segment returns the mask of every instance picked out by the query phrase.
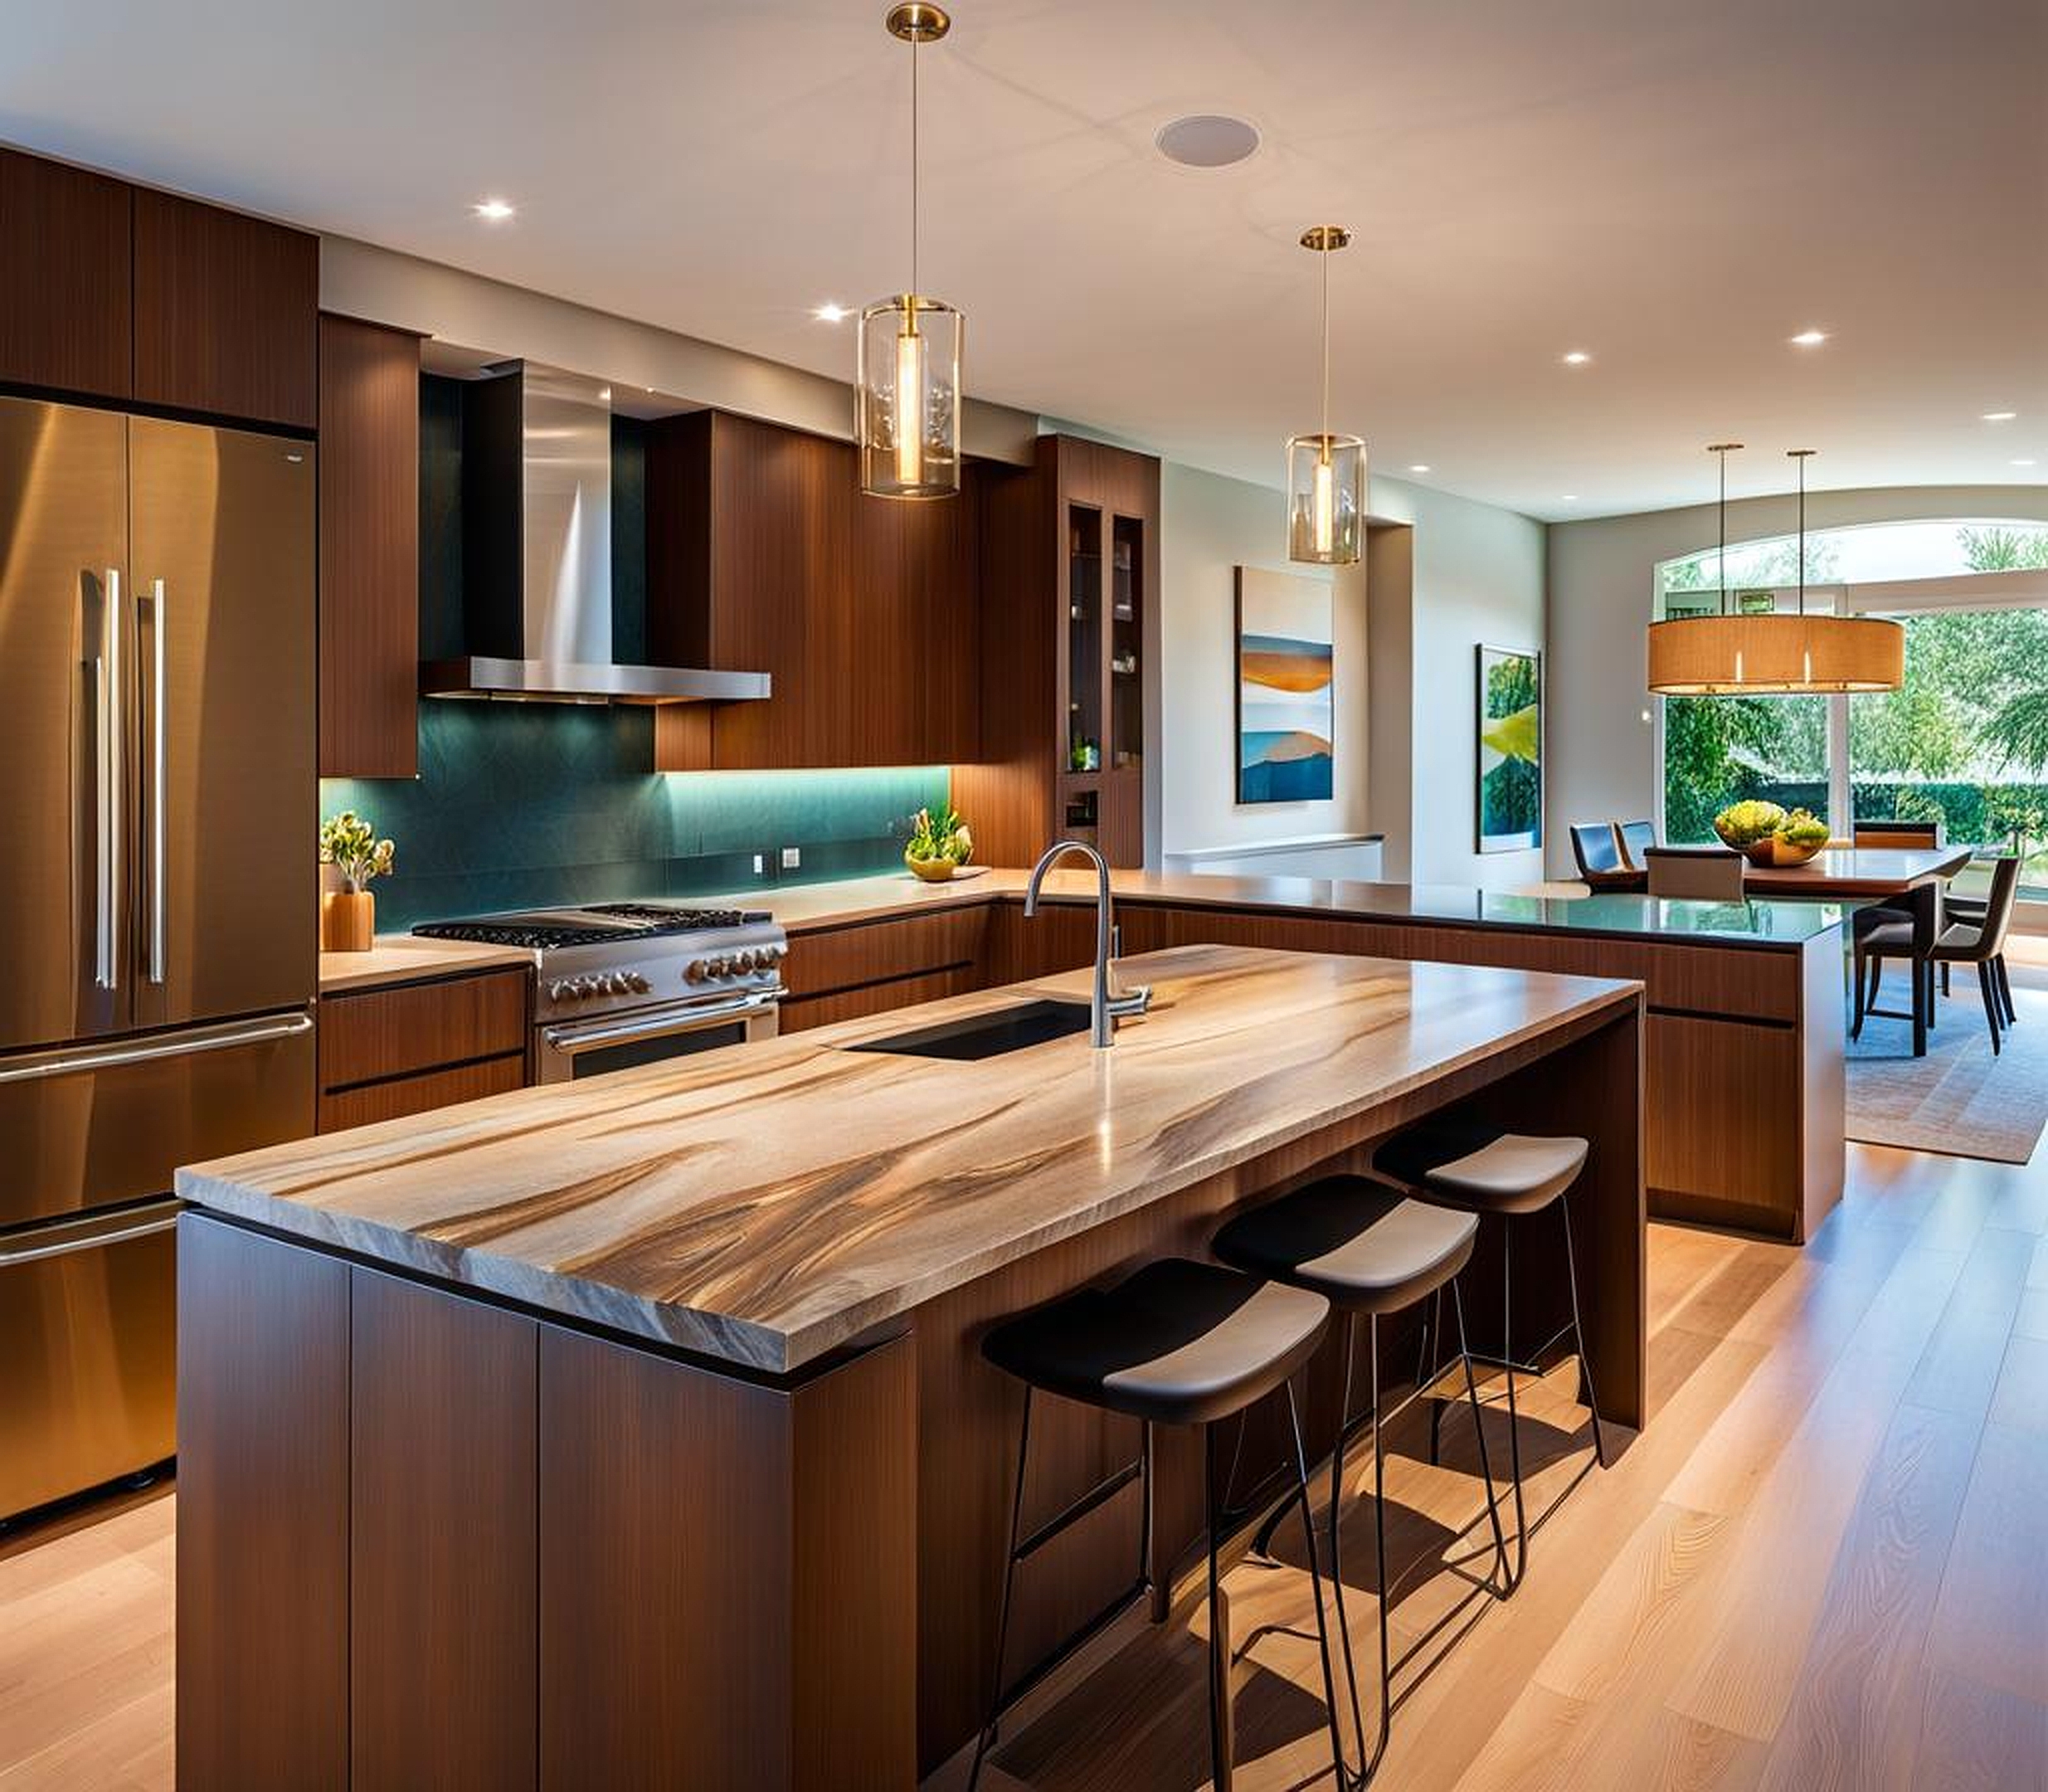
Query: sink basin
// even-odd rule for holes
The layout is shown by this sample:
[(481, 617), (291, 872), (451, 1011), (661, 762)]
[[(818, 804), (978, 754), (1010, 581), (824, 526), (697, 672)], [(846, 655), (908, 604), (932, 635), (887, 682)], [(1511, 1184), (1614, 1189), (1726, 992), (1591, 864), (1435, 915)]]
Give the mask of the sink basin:
[(956, 1020), (941, 1023), (847, 1047), (850, 1050), (966, 1061), (983, 1059), (1089, 1031), (1091, 1012), (1087, 1004), (1046, 1000), (1014, 1005)]

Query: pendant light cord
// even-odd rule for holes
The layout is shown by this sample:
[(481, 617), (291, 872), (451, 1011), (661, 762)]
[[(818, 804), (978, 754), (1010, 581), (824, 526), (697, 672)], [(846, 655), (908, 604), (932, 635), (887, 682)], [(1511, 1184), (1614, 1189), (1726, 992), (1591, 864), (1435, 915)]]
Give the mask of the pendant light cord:
[(1329, 277), (1330, 250), (1326, 242), (1321, 251), (1322, 319), (1322, 351), (1321, 455), (1326, 460), (1330, 453), (1330, 348)]
[[(919, 135), (918, 40), (914, 35), (911, 39), (912, 56), (911, 80), (912, 89), (911, 147), (910, 164), (912, 192), (910, 296), (913, 302), (918, 292)], [(908, 309), (914, 326), (914, 302)]]
[(1798, 613), (1803, 618), (1806, 592), (1806, 497), (1805, 453), (1795, 450), (1794, 457), (1798, 463)]
[(1719, 543), (1717, 550), (1717, 569), (1720, 587), (1720, 609), (1723, 616), (1727, 614), (1727, 593), (1725, 567), (1726, 448), (1723, 447), (1715, 450), (1720, 469), (1719, 523)]

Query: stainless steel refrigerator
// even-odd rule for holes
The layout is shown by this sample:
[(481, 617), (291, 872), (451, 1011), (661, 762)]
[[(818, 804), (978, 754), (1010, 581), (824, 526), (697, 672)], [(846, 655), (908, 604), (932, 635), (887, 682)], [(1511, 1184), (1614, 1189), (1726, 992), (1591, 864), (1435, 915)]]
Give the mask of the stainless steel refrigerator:
[(174, 1167), (183, 1162), (309, 1133), (314, 1113), (312, 1001), (316, 987), (314, 448), (304, 441), (77, 407), (0, 398), (0, 1519), (153, 1464), (173, 1452)]

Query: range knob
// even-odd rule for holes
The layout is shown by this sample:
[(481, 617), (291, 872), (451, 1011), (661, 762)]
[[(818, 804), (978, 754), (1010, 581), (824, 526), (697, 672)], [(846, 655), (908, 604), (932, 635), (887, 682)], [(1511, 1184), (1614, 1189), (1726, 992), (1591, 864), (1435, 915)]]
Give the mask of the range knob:
[(693, 960), (686, 967), (683, 974), (685, 981), (692, 984), (698, 984), (705, 981), (708, 974), (708, 967), (703, 960)]
[(549, 983), (547, 992), (549, 1000), (552, 1001), (559, 1001), (564, 999), (567, 986), (562, 981), (558, 980)]

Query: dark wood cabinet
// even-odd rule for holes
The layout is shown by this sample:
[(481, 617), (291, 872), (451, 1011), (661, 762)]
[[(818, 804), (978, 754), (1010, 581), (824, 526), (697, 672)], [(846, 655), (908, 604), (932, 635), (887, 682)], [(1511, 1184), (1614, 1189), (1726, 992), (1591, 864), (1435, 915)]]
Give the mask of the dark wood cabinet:
[(525, 1085), (532, 977), (525, 969), (489, 970), (397, 986), (343, 992), (321, 998), (318, 1011), (319, 1101), (317, 1129), (323, 1132), (420, 1113)]
[(663, 771), (949, 763), (973, 757), (979, 737), (975, 669), (980, 651), (979, 535), (971, 499), (899, 504), (861, 495), (852, 446), (716, 411), (666, 419), (649, 430), (648, 466), (649, 650), (655, 661), (771, 673), (774, 694), (765, 702), (662, 711), (657, 726), (657, 765)]
[(980, 497), (985, 636), (980, 660), (981, 737), (977, 762), (956, 767), (955, 801), (973, 825), (980, 855), (992, 863), (1029, 864), (1051, 840), (1069, 836), (1094, 842), (1116, 866), (1141, 866), (1145, 850), (1144, 762), (1147, 740), (1146, 691), (1153, 686), (1159, 630), (1160, 467), (1156, 459), (1073, 437), (1042, 437), (1030, 470), (985, 468)]
[(0, 149), (0, 382), (119, 400), (130, 397), (133, 386), (131, 190), (124, 183), (12, 150)]
[(134, 397), (139, 402), (182, 411), (313, 431), (319, 425), (318, 335), (319, 239), (308, 233), (168, 193), (139, 188), (134, 191)]
[(319, 318), (319, 767), (322, 777), (411, 777), (416, 775), (419, 636), (420, 449), (420, 339), (410, 332), (325, 314)]

